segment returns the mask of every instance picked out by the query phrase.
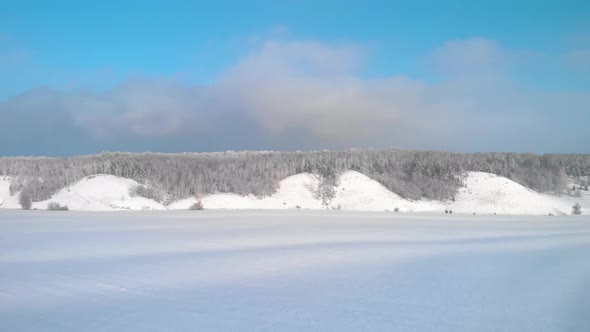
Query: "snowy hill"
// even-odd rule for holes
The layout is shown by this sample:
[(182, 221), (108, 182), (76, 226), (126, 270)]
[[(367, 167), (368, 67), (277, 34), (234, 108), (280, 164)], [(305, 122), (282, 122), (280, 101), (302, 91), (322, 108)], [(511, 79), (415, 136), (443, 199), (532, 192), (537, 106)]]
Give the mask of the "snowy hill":
[(570, 214), (572, 205), (568, 200), (556, 196), (540, 194), (506, 178), (492, 174), (480, 172), (471, 172), (464, 178), (464, 183), (465, 187), (461, 188), (456, 196), (456, 201), (448, 206), (456, 212), (462, 213), (501, 214)]
[(424, 200), (416, 201), (407, 200), (390, 191), (378, 182), (361, 173), (354, 171), (348, 171), (342, 174), (335, 189), (336, 194), (331, 203), (332, 208), (347, 210), (372, 211), (393, 211), (397, 208), (400, 211), (437, 211), (444, 210), (441, 202)]
[[(407, 200), (392, 192), (376, 181), (356, 171), (347, 171), (341, 175), (334, 190), (335, 196), (326, 207), (316, 193), (320, 181), (316, 175), (304, 173), (291, 176), (280, 182), (277, 192), (268, 197), (244, 196), (228, 193), (220, 193), (200, 197), (205, 209), (334, 209), (364, 211), (439, 212), (451, 209), (454, 213), (473, 214), (530, 214), (535, 215), (560, 214), (570, 214), (574, 203), (579, 202), (585, 215), (590, 209), (590, 195), (585, 191), (583, 197), (557, 196), (538, 193), (504, 177), (482, 172), (471, 172), (464, 175), (464, 187), (459, 189), (454, 201)], [(167, 206), (147, 198), (130, 195), (131, 189), (139, 184), (134, 180), (108, 175), (95, 175), (86, 177), (55, 194), (52, 198), (42, 202), (33, 203), (34, 209), (46, 209), (50, 202), (66, 205), (72, 210), (107, 211), (112, 210), (185, 210), (198, 201), (194, 197), (177, 201)], [(10, 177), (0, 178), (0, 208), (19, 209), (18, 195), (9, 196)]]
[[(202, 203), (206, 209), (294, 209), (298, 208), (305, 209), (323, 209), (321, 200), (314, 196), (314, 190), (317, 188), (319, 181), (317, 177), (308, 173), (303, 173), (288, 177), (282, 180), (276, 193), (268, 197), (259, 198), (253, 195), (244, 196), (228, 193), (208, 195), (202, 198)], [(196, 202), (196, 198), (189, 198), (169, 205), (169, 209), (187, 209)]]
[(57, 193), (50, 199), (45, 201), (33, 203), (33, 208), (42, 209), (46, 209), (48, 203), (55, 202), (61, 205), (66, 205), (73, 210), (90, 210), (94, 211), (115, 210), (157, 210), (166, 209), (163, 205), (152, 200), (142, 197), (130, 197), (130, 189), (139, 184), (136, 181), (129, 179), (108, 175), (95, 175), (86, 177), (69, 187), (63, 189)]
[[(441, 212), (447, 209), (456, 213), (473, 214), (530, 214), (534, 215), (561, 214), (570, 214), (572, 205), (576, 202), (581, 203), (584, 211), (590, 210), (590, 195), (580, 198), (540, 194), (504, 177), (482, 172), (470, 172), (465, 175), (464, 182), (465, 187), (459, 189), (455, 201), (444, 202), (428, 200), (407, 200), (392, 192), (376, 181), (356, 171), (347, 171), (341, 175), (335, 188), (335, 195), (327, 207), (313, 194), (319, 183), (318, 177), (307, 173), (291, 176), (281, 182), (279, 190), (272, 196), (260, 198), (253, 196), (243, 196), (232, 194), (216, 194), (203, 197), (202, 202), (206, 209), (290, 209), (298, 207), (302, 209), (335, 209), (365, 211), (393, 211), (397, 208), (400, 212)], [(193, 198), (171, 204), (168, 209), (186, 209), (197, 201)]]

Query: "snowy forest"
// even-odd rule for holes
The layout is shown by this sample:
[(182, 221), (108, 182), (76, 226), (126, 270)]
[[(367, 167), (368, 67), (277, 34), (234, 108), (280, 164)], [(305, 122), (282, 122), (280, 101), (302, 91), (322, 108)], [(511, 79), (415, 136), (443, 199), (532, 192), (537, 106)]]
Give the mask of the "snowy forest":
[(284, 152), (253, 151), (204, 153), (121, 153), (105, 152), (100, 154), (65, 158), (33, 157), (0, 157), (0, 176), (11, 176), (10, 192), (22, 192), (34, 201), (46, 200), (58, 191), (87, 176), (98, 174), (106, 174), (133, 179), (142, 185), (133, 189), (134, 193), (166, 204), (179, 199), (216, 193), (253, 194), (259, 196), (270, 195), (276, 191), (281, 180), (292, 175), (305, 172), (316, 174), (320, 177), (319, 196), (329, 199), (340, 173), (347, 170), (358, 171), (381, 183), (388, 189), (407, 199), (425, 199), (451, 200), (462, 185), (461, 175), (468, 171), (481, 171), (500, 175), (540, 192), (564, 193), (568, 191), (567, 184), (568, 177), (579, 179), (586, 187), (590, 172), (590, 155), (569, 154), (467, 153), (433, 152), (425, 151), (354, 149), (343, 151)]

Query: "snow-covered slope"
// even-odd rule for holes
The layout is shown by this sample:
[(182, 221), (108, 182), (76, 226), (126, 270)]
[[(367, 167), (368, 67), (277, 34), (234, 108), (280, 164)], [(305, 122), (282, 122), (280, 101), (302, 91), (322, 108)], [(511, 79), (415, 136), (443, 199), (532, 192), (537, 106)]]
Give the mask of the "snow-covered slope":
[[(571, 199), (538, 193), (504, 177), (482, 172), (471, 172), (466, 174), (464, 180), (465, 187), (460, 189), (454, 201), (445, 202), (425, 200), (414, 201), (405, 199), (392, 192), (376, 181), (356, 171), (347, 171), (342, 174), (335, 189), (335, 196), (327, 207), (323, 205), (320, 199), (315, 197), (313, 193), (318, 184), (318, 178), (311, 174), (298, 174), (283, 180), (277, 193), (269, 197), (242, 196), (233, 194), (216, 194), (203, 197), (202, 202), (206, 209), (286, 209), (299, 207), (303, 209), (335, 209), (365, 211), (393, 211), (397, 208), (401, 212), (407, 211), (422, 212), (442, 212), (447, 209), (455, 213), (498, 214), (570, 214), (573, 203)], [(188, 199), (172, 204), (169, 209), (186, 209), (197, 201), (195, 199)]]
[(456, 196), (456, 201), (448, 206), (455, 212), (463, 213), (504, 214), (570, 214), (572, 205), (568, 201), (556, 196), (541, 194), (525, 187), (513, 181), (503, 177), (492, 174), (480, 172), (469, 172), (464, 180), (465, 187), (461, 188)]
[[(303, 173), (288, 177), (281, 181), (278, 191), (274, 194), (268, 197), (259, 198), (253, 195), (244, 196), (228, 193), (208, 195), (201, 199), (205, 209), (293, 209), (297, 208), (306, 209), (323, 209), (322, 202), (318, 198), (314, 197), (314, 191), (317, 187), (319, 182), (317, 177), (308, 173)], [(169, 209), (187, 209), (196, 202), (196, 198), (189, 198), (174, 203), (169, 206)]]
[(373, 211), (394, 210), (396, 206), (401, 210), (410, 210), (409, 203), (398, 195), (388, 190), (379, 183), (364, 175), (355, 171), (348, 171), (342, 174), (335, 189), (335, 196), (331, 203), (332, 207), (339, 208), (345, 210), (369, 210)]
[(335, 190), (336, 194), (331, 203), (332, 208), (340, 208), (344, 210), (377, 211), (392, 211), (397, 208), (401, 211), (441, 212), (445, 210), (451, 210), (455, 213), (498, 214), (526, 214), (537, 215), (558, 214), (571, 214), (572, 206), (577, 202), (581, 204), (583, 213), (590, 210), (590, 196), (589, 192), (583, 192), (583, 197), (558, 196), (538, 193), (506, 178), (489, 173), (477, 172), (469, 172), (465, 174), (464, 181), (465, 186), (459, 189), (454, 201), (445, 202), (425, 200), (412, 201), (404, 199), (389, 190), (376, 181), (360, 173), (353, 171), (343, 173)]
[(400, 211), (436, 211), (442, 209), (442, 203), (428, 200), (413, 201), (407, 200), (390, 191), (378, 182), (361, 173), (354, 171), (347, 171), (342, 174), (335, 189), (335, 196), (331, 203), (331, 208), (346, 210), (373, 211), (393, 211), (397, 208)]
[(97, 175), (85, 177), (71, 186), (63, 189), (57, 193), (51, 198), (45, 201), (33, 203), (33, 208), (42, 209), (46, 209), (49, 202), (55, 202), (61, 205), (67, 205), (69, 209), (76, 210), (90, 210), (95, 211), (128, 209), (133, 210), (166, 209), (163, 205), (150, 199), (139, 197), (131, 197), (129, 193), (131, 188), (139, 184), (136, 181), (129, 179), (108, 175)]
[(13, 209), (20, 208), (18, 201), (18, 195), (11, 196), (9, 190), (11, 178), (9, 177), (0, 177), (0, 208), (4, 208)]

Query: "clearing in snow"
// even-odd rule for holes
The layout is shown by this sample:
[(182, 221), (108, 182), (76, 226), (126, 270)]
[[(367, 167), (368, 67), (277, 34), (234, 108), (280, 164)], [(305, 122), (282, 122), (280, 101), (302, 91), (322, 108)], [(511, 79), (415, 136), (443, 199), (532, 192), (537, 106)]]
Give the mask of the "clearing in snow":
[(0, 210), (0, 331), (526, 331), (590, 331), (589, 309), (590, 305), (590, 218), (586, 216), (480, 216), (413, 213), (382, 213), (339, 211), (225, 211), (111, 212), (107, 213)]

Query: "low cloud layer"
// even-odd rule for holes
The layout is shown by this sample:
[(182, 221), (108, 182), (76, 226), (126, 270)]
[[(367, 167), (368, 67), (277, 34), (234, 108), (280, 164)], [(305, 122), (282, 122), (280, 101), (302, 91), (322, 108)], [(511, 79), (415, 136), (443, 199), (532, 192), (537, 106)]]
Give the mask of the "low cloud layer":
[[(435, 79), (419, 79), (402, 75), (376, 79), (364, 77), (362, 71), (369, 52), (359, 45), (332, 45), (311, 41), (267, 41), (246, 55), (213, 84), (206, 86), (190, 86), (174, 80), (159, 78), (132, 79), (105, 92), (81, 91), (59, 91), (48, 87), (35, 89), (0, 104), (0, 154), (73, 154), (97, 152), (101, 150), (152, 151), (186, 151), (256, 149), (307, 149), (365, 147), (393, 147), (466, 151), (535, 151), (590, 152), (590, 133), (582, 123), (590, 123), (589, 92), (536, 90), (512, 76), (513, 69), (528, 53), (504, 48), (498, 42), (482, 38), (446, 42), (428, 56), (428, 69)], [(585, 64), (585, 52), (566, 55), (568, 63)]]

